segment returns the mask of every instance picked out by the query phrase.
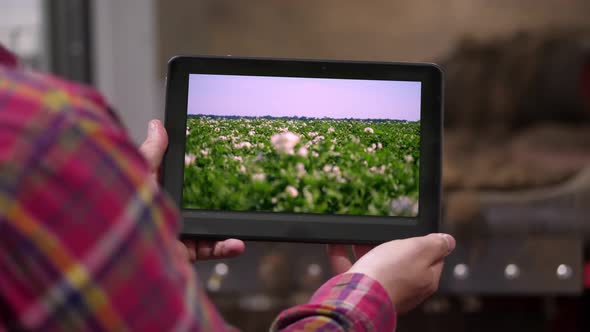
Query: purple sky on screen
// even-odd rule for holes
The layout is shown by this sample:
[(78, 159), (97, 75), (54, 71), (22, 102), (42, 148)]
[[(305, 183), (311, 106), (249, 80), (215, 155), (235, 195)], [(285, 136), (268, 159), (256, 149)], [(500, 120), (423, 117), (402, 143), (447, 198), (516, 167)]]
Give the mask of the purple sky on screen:
[(299, 116), (312, 117), (378, 119), (387, 119), (416, 121), (420, 119), (421, 82), (337, 79), (297, 78), (249, 76), (190, 74), (189, 81), (188, 114), (198, 114), (222, 116), (263, 116), (284, 117)]

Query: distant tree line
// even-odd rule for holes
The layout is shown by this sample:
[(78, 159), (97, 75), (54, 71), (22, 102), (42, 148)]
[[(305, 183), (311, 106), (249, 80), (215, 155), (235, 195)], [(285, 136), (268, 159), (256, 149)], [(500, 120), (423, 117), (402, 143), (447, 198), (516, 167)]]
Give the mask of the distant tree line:
[(285, 116), (281, 117), (272, 116), (268, 115), (264, 116), (233, 116), (229, 115), (225, 116), (210, 115), (198, 114), (189, 114), (188, 117), (191, 118), (202, 118), (225, 119), (233, 119), (231, 120), (245, 119), (256, 120), (254, 119), (277, 120), (289, 120), (310, 121), (321, 120), (344, 121), (354, 121), (377, 122), (394, 122), (405, 123), (420, 122), (418, 121), (397, 120), (389, 119), (372, 119), (350, 118), (340, 118), (336, 119), (327, 117), (317, 118), (319, 117), (307, 117), (293, 116), (289, 117)]

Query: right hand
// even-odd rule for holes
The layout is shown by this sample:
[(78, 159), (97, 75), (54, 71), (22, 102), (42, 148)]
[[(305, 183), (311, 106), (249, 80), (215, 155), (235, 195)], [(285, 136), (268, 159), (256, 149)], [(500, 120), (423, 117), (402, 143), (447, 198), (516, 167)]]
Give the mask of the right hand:
[(391, 241), (372, 248), (365, 246), (354, 246), (354, 253), (358, 259), (353, 265), (346, 253), (346, 248), (341, 245), (329, 245), (330, 260), (336, 273), (361, 273), (379, 282), (388, 293), (398, 313), (402, 314), (411, 310), (430, 296), (437, 290), (444, 263), (444, 258), (454, 250), (456, 243), (452, 236), (445, 234), (431, 234), (427, 236)]

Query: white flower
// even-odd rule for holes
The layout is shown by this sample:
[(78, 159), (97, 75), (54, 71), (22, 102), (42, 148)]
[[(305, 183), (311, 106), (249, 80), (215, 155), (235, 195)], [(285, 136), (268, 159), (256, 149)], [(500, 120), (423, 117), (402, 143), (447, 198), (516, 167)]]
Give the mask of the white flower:
[(374, 166), (370, 168), (370, 171), (377, 174), (384, 174), (385, 170), (385, 165), (381, 165), (379, 168)]
[(333, 144), (336, 144), (337, 143), (337, 139), (335, 137), (332, 141)]
[(335, 130), (333, 127), (331, 127), (328, 129), (328, 133), (332, 133), (336, 131)]
[(215, 133), (216, 132), (219, 132), (221, 130), (219, 129), (221, 128), (218, 127), (214, 128)]
[(318, 135), (318, 133), (316, 132), (312, 132), (308, 133), (308, 135), (311, 139), (312, 138)]
[(364, 150), (367, 152), (372, 153), (376, 150), (374, 148), (370, 147), (369, 147)]
[(381, 142), (378, 142), (377, 144), (377, 148), (380, 149), (384, 148), (383, 147)]
[(255, 135), (255, 131), (254, 130), (250, 130), (252, 131), (249, 131), (248, 135), (250, 136), (254, 136)]
[(220, 135), (218, 139), (222, 141), (225, 141), (229, 139), (227, 136), (222, 135), (221, 137)]
[(377, 149), (377, 146), (374, 142), (371, 146), (372, 149), (375, 150)]
[(272, 205), (273, 204), (276, 204), (278, 201), (279, 200), (275, 197), (274, 196), (271, 200)]
[(286, 187), (286, 190), (287, 194), (293, 198), (296, 198), (299, 194), (298, 190), (294, 187), (289, 185), (289, 186)]
[(264, 149), (264, 144), (262, 143), (258, 143), (258, 148), (262, 149), (263, 147)]
[(391, 214), (396, 216), (415, 215), (414, 211), (417, 210), (417, 206), (415, 202), (410, 198), (406, 196), (400, 196), (400, 197), (391, 201), (390, 206), (390, 210)]
[(246, 169), (244, 165), (240, 165), (239, 170), (241, 173), (246, 173), (247, 170)]
[(332, 175), (335, 175), (339, 177), (341, 175), (341, 171), (339, 167), (335, 165), (326, 165), (323, 167), (323, 171)]
[(364, 127), (364, 132), (366, 132), (372, 134), (374, 133), (374, 130), (372, 128), (368, 127), (366, 127), (365, 129)]
[(314, 143), (318, 143), (320, 141), (325, 139), (324, 136), (316, 136), (313, 140)]
[(412, 209), (412, 214), (416, 216), (418, 215), (419, 209), (419, 202), (417, 201), (413, 204)]
[(299, 135), (291, 132), (282, 133), (276, 134), (271, 137), (271, 143), (274, 147), (277, 152), (282, 153), (290, 154), (294, 154), (294, 147), (299, 143), (300, 139)]
[(363, 165), (367, 166), (368, 164), (369, 163), (365, 160), (363, 160)]
[(190, 127), (186, 127), (186, 135), (187, 137), (190, 133)]
[(298, 150), (297, 154), (302, 157), (307, 157), (308, 153), (308, 149), (306, 147), (302, 147)]
[(209, 155), (209, 150), (207, 149), (203, 149), (199, 152), (201, 152), (201, 154), (205, 156)]
[(234, 148), (238, 149), (249, 148), (253, 147), (251, 146), (253, 145), (249, 142), (241, 142), (236, 144), (235, 143)]
[(242, 162), (243, 160), (244, 159), (240, 156), (234, 156), (233, 159), (237, 161)]
[(191, 164), (196, 160), (196, 156), (193, 154), (185, 154), (185, 160), (184, 158), (185, 166), (187, 166)]
[(304, 164), (302, 163), (297, 163), (296, 166), (297, 173), (298, 177), (302, 177), (306, 174), (306, 170)]
[(255, 181), (265, 181), (266, 179), (266, 175), (262, 173), (257, 173), (253, 175), (252, 178)]
[(413, 156), (409, 155), (405, 155), (407, 156), (404, 156), (405, 161), (409, 163), (414, 161), (414, 160)]
[(319, 157), (319, 153), (315, 151), (312, 151), (311, 155), (313, 156), (311, 157)]

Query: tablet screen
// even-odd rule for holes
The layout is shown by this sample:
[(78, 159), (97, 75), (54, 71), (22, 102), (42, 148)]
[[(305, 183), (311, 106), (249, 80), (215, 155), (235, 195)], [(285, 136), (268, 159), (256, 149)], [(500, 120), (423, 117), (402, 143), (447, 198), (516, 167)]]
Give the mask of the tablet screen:
[(354, 215), (397, 216), (414, 217), (418, 215), (419, 185), (421, 82), (403, 81), (224, 75), (189, 74), (186, 138), (182, 205), (184, 209)]

